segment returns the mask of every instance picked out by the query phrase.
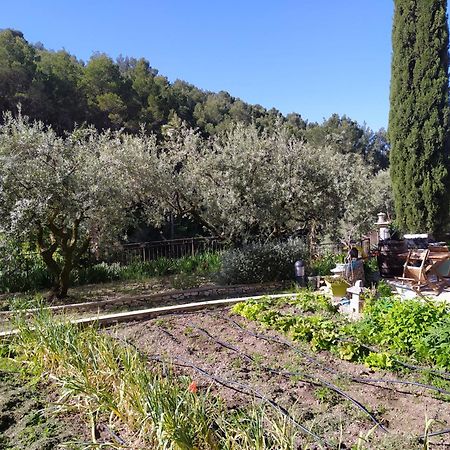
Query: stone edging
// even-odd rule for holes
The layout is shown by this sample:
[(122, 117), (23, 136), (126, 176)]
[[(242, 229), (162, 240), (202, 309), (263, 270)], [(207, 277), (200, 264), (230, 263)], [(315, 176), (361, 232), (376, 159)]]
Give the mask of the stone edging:
[[(207, 286), (196, 288), (159, 293), (138, 295), (120, 296), (114, 298), (89, 302), (76, 303), (46, 307), (42, 309), (54, 312), (66, 312), (71, 311), (84, 312), (92, 310), (106, 310), (123, 306), (142, 305), (144, 306), (150, 302), (173, 300), (185, 300), (201, 296), (204, 297), (210, 297), (231, 295), (248, 294), (253, 292), (258, 293), (267, 290), (283, 288), (284, 284), (280, 282), (275, 283), (270, 283), (245, 285), (225, 286)], [(16, 311), (0, 311), (0, 321), (5, 320)], [(40, 309), (33, 308), (21, 310), (21, 313), (28, 314), (32, 314)]]
[[(114, 324), (121, 322), (148, 319), (162, 315), (195, 311), (203, 309), (209, 309), (222, 306), (227, 306), (251, 299), (259, 299), (267, 296), (271, 298), (290, 297), (299, 295), (295, 293), (278, 294), (242, 297), (227, 299), (223, 299), (177, 305), (118, 313), (94, 316), (85, 318), (71, 320), (70, 323), (76, 324), (82, 326), (94, 323), (103, 326)], [(12, 336), (18, 334), (19, 330), (18, 329), (0, 332), (0, 339), (7, 339)]]

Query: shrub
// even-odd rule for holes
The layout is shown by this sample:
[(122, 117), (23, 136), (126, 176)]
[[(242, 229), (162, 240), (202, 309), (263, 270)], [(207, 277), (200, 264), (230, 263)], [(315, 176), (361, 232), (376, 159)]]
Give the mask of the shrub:
[(445, 368), (450, 368), (450, 317), (446, 317), (433, 326), (427, 329), (426, 333), (421, 337), (415, 345), (418, 356), (425, 360), (436, 364), (437, 366)]
[(345, 256), (344, 254), (327, 253), (327, 254), (318, 257), (311, 261), (309, 268), (309, 273), (313, 276), (325, 276), (331, 274), (331, 270), (335, 267), (337, 263), (341, 263), (344, 262)]
[(392, 290), (390, 286), (385, 280), (382, 280), (378, 283), (376, 291), (378, 296), (381, 297), (389, 297), (393, 295), (393, 294)]
[(37, 251), (28, 244), (24, 243), (10, 241), (3, 239), (0, 235), (0, 292), (8, 292), (29, 291), (51, 287), (53, 282), (52, 278), (41, 258)]
[[(174, 259), (162, 257), (151, 261), (136, 261), (124, 266), (117, 263), (108, 263), (104, 262), (83, 267), (73, 270), (71, 277), (71, 285), (77, 285), (103, 283), (115, 281), (136, 280), (142, 280), (150, 277), (182, 274), (183, 275), (207, 275), (219, 270), (221, 262), (220, 253), (206, 253)], [(0, 266), (0, 292), (17, 292), (34, 291), (52, 287), (52, 278), (37, 252), (22, 253), (14, 260), (14, 264)]]
[(396, 350), (410, 354), (415, 350), (413, 346), (417, 339), (425, 334), (428, 327), (432, 327), (436, 322), (447, 314), (446, 309), (446, 305), (432, 302), (422, 302), (415, 300), (395, 300), (391, 299), (381, 299), (370, 306), (366, 312), (367, 320), (372, 321), (374, 334), (377, 340), (380, 344), (387, 345)]
[(365, 261), (364, 262), (364, 273), (365, 279), (367, 284), (378, 282), (380, 278), (380, 274), (377, 259), (375, 258), (371, 258)]
[(229, 284), (254, 283), (274, 281), (291, 280), (294, 278), (294, 263), (298, 260), (308, 261), (308, 252), (305, 244), (302, 240), (296, 239), (292, 239), (284, 242), (253, 243), (242, 248), (225, 251), (222, 256), (222, 267), (218, 275), (218, 279), (220, 283)]

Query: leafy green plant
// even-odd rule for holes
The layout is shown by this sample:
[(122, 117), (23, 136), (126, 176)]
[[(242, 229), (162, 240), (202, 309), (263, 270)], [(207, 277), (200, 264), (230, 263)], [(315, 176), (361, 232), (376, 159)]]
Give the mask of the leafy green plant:
[(315, 276), (323, 276), (330, 275), (331, 269), (335, 268), (337, 263), (343, 263), (345, 259), (345, 254), (340, 254), (328, 253), (318, 257), (314, 259), (310, 262), (309, 269), (310, 275)]
[(378, 283), (376, 291), (378, 297), (389, 297), (393, 295), (393, 293), (391, 288), (389, 285), (385, 280), (382, 280)]
[(411, 354), (414, 349), (414, 344), (419, 337), (424, 334), (425, 330), (433, 325), (447, 314), (447, 305), (433, 302), (422, 302), (415, 300), (390, 300), (390, 307), (388, 302), (377, 302), (372, 306), (368, 312), (369, 320), (373, 318), (379, 328), (376, 338), (381, 345), (387, 345), (396, 350)]
[[(334, 313), (334, 309), (327, 299), (320, 294), (303, 291), (295, 298), (281, 298), (275, 301), (266, 299), (261, 302), (251, 301), (239, 303), (232, 309), (235, 313), (287, 334), (295, 341), (307, 342), (314, 351), (329, 350), (345, 360), (362, 362), (370, 367), (395, 370), (401, 366), (395, 360), (411, 358), (446, 369), (450, 369), (450, 320), (448, 315), (449, 309), (445, 303), (441, 303), (412, 300), (403, 301), (395, 297), (378, 298), (370, 294), (366, 300), (364, 318), (353, 323)], [(301, 315), (282, 312), (276, 307), (285, 305), (295, 306), (301, 311)], [(372, 351), (368, 348), (376, 346), (380, 351)]]
[(450, 368), (450, 318), (448, 316), (431, 327), (427, 329), (426, 333), (415, 343), (415, 349), (417, 353), (421, 358), (421, 359), (430, 361), (440, 367), (446, 368)]
[(253, 300), (249, 300), (245, 302), (240, 302), (233, 306), (232, 311), (234, 313), (242, 316), (249, 320), (258, 320), (261, 313), (267, 310), (268, 308), (267, 304), (262, 301)]
[(337, 312), (337, 307), (331, 303), (330, 299), (324, 295), (307, 291), (303, 291), (297, 295), (293, 300), (289, 300), (289, 304), (293, 305), (300, 310), (304, 312), (325, 312), (333, 314)]
[(336, 405), (342, 401), (342, 397), (341, 397), (334, 391), (324, 386), (321, 386), (314, 389), (313, 394), (316, 399), (319, 403), (323, 403), (332, 406)]
[(363, 346), (356, 342), (351, 342), (339, 341), (337, 347), (334, 351), (341, 359), (349, 361), (357, 361), (361, 360), (365, 357), (368, 352)]
[(379, 268), (378, 266), (378, 262), (376, 258), (370, 258), (364, 261), (364, 274), (366, 282), (370, 283), (377, 282), (380, 276)]
[(377, 353), (371, 352), (364, 358), (364, 363), (369, 367), (373, 368), (386, 369), (391, 369), (394, 367), (394, 363), (390, 354), (386, 352)]

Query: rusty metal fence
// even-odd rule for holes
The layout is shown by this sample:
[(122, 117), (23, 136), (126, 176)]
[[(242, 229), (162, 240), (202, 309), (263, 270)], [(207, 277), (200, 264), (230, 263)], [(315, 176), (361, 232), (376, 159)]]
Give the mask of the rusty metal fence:
[(200, 253), (220, 251), (224, 248), (224, 244), (217, 238), (213, 237), (198, 237), (194, 238), (188, 238), (168, 240), (134, 243), (124, 244), (120, 255), (120, 263), (127, 264), (136, 261), (148, 261), (157, 259), (162, 257), (169, 258), (179, 258), (187, 256), (193, 256)]
[[(219, 251), (225, 249), (225, 244), (216, 237), (196, 237), (192, 238), (185, 238), (169, 240), (154, 241), (124, 244), (115, 259), (119, 261), (123, 264), (127, 264), (137, 261), (151, 261), (162, 257), (175, 259), (187, 256), (193, 256), (202, 253)], [(317, 244), (314, 253), (320, 256), (330, 253), (341, 253), (346, 251), (343, 243), (329, 242)], [(366, 240), (356, 243), (356, 245), (363, 247), (367, 246)]]

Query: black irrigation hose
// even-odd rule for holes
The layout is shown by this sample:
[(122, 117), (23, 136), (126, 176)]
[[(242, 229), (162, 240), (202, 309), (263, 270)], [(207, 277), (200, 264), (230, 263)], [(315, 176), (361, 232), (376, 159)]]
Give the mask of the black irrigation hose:
[(428, 438), (442, 435), (446, 434), (450, 434), (450, 429), (446, 429), (426, 434), (420, 436), (418, 440), (423, 441)]
[[(261, 393), (250, 386), (245, 384), (227, 380), (223, 380), (209, 373), (203, 369), (180, 357), (172, 357), (184, 362), (184, 364), (178, 363), (172, 363), (174, 366), (190, 368), (229, 389), (245, 395), (254, 396), (268, 403), (273, 407), (278, 410), (289, 420), (295, 425), (299, 427), (303, 432), (315, 438), (315, 439), (329, 447), (333, 447), (328, 442), (305, 427), (290, 416), (289, 412), (272, 400), (267, 398)], [(267, 336), (252, 332), (231, 319), (211, 314), (217, 317), (233, 323), (241, 330), (253, 336), (287, 345), (303, 354), (305, 354), (287, 341), (281, 340)], [(115, 335), (114, 338), (130, 346), (138, 352), (143, 358), (152, 360), (161, 363), (165, 363), (164, 359), (159, 355), (147, 355), (140, 350), (134, 343)], [(423, 441), (428, 438), (439, 436), (446, 434), (450, 434), (450, 428), (438, 431), (416, 437), (419, 441)], [(181, 342), (171, 333), (163, 328), (158, 328), (176, 342)], [(246, 392), (240, 389), (233, 387), (232, 383), (247, 389), (253, 393)], [(405, 382), (405, 384), (410, 384), (435, 388), (432, 386), (422, 385), (421, 383)], [(378, 379), (374, 379), (370, 382), (387, 382), (384, 380)], [(397, 383), (404, 383), (399, 380), (391, 380), (388, 382)], [(361, 382), (368, 382), (370, 379), (361, 378)], [(316, 360), (317, 365), (323, 365), (322, 363)], [(314, 358), (306, 354), (312, 360), (316, 359)], [(339, 373), (332, 369), (334, 373)]]
[(403, 380), (381, 379), (371, 378), (366, 378), (350, 377), (351, 380), (355, 382), (368, 384), (371, 383), (382, 383), (393, 384), (410, 385), (420, 387), (426, 389), (435, 391), (445, 395), (450, 395), (450, 391), (445, 390), (438, 387), (418, 382), (409, 381)]
[[(300, 372), (292, 372), (279, 370), (266, 366), (262, 366), (266, 371), (284, 376), (303, 376), (308, 380), (303, 380), (315, 385), (320, 384), (337, 393), (345, 398), (355, 405), (356, 407), (360, 409), (378, 426), (384, 431), (389, 432), (363, 404), (333, 384), (318, 377), (314, 377)], [(254, 362), (254, 358), (243, 352), (238, 348), (226, 342), (221, 341), (212, 336), (209, 332), (201, 328), (191, 324), (192, 328), (196, 329), (204, 335), (211, 339), (218, 344), (235, 352), (242, 356), (249, 361)]]
[[(317, 435), (293, 418), (285, 408), (273, 400), (267, 397), (262, 393), (249, 385), (231, 380), (226, 380), (209, 373), (204, 369), (183, 358), (176, 356), (172, 356), (172, 358), (182, 362), (183, 364), (172, 362), (170, 363), (178, 366), (191, 368), (205, 377), (223, 386), (236, 392), (258, 398), (280, 412), (286, 418), (306, 434), (312, 437), (319, 442), (330, 448), (333, 446), (323, 438)], [(148, 358), (161, 363), (165, 363), (164, 359), (159, 355), (150, 356), (149, 354)]]
[[(293, 418), (286, 409), (277, 403), (249, 385), (242, 383), (223, 379), (212, 374), (188, 360), (178, 356), (171, 356), (171, 359), (182, 363), (171, 361), (171, 364), (181, 367), (191, 368), (205, 377), (227, 388), (242, 394), (255, 397), (267, 403), (275, 409), (306, 434), (312, 437), (317, 441), (329, 448), (334, 447), (323, 438), (317, 435)], [(166, 360), (160, 355), (150, 355), (143, 352), (133, 343), (125, 339), (116, 336), (115, 338), (127, 344), (137, 351), (139, 355), (145, 359), (154, 361), (165, 364)], [(171, 333), (165, 330), (167, 335), (177, 339)]]
[(215, 317), (219, 317), (231, 323), (244, 332), (248, 334), (264, 340), (286, 345), (293, 350), (298, 353), (305, 356), (309, 360), (313, 362), (324, 370), (339, 376), (343, 376), (350, 379), (352, 381), (365, 384), (374, 383), (399, 384), (404, 385), (411, 385), (438, 392), (445, 395), (450, 395), (450, 391), (445, 390), (435, 386), (423, 383), (410, 381), (396, 380), (388, 379), (366, 378), (353, 377), (353, 376), (339, 372), (331, 368), (326, 366), (320, 361), (302, 351), (283, 338), (275, 338), (248, 330), (237, 322), (229, 318), (215, 315)]
[(105, 424), (100, 424), (100, 427), (107, 431), (109, 435), (115, 439), (119, 444), (123, 446), (127, 446), (127, 444), (125, 440), (124, 440), (118, 435), (114, 432)]
[[(212, 336), (209, 332), (202, 328), (195, 326), (191, 324), (190, 326), (208, 338), (214, 341), (218, 344), (223, 347), (231, 350), (237, 353), (250, 363), (255, 363), (255, 359), (251, 356), (245, 353), (238, 348), (227, 342), (222, 341)], [(291, 372), (277, 369), (262, 365), (260, 366), (266, 371), (277, 375), (288, 376), (300, 376), (304, 375), (297, 372)], [(309, 376), (305, 375), (305, 376), (310, 379), (300, 379), (300, 381), (316, 386), (322, 385), (320, 384), (322, 383), (313, 381)]]
[(210, 314), (211, 315), (229, 322), (239, 329), (248, 334), (257, 338), (270, 342), (274, 342), (283, 345), (287, 346), (300, 355), (309, 361), (320, 367), (324, 370), (335, 375), (339, 375), (339, 372), (331, 368), (326, 366), (320, 361), (316, 358), (301, 350), (293, 345), (287, 340), (280, 337), (277, 338), (262, 334), (254, 332), (244, 327), (237, 322), (227, 317)]

